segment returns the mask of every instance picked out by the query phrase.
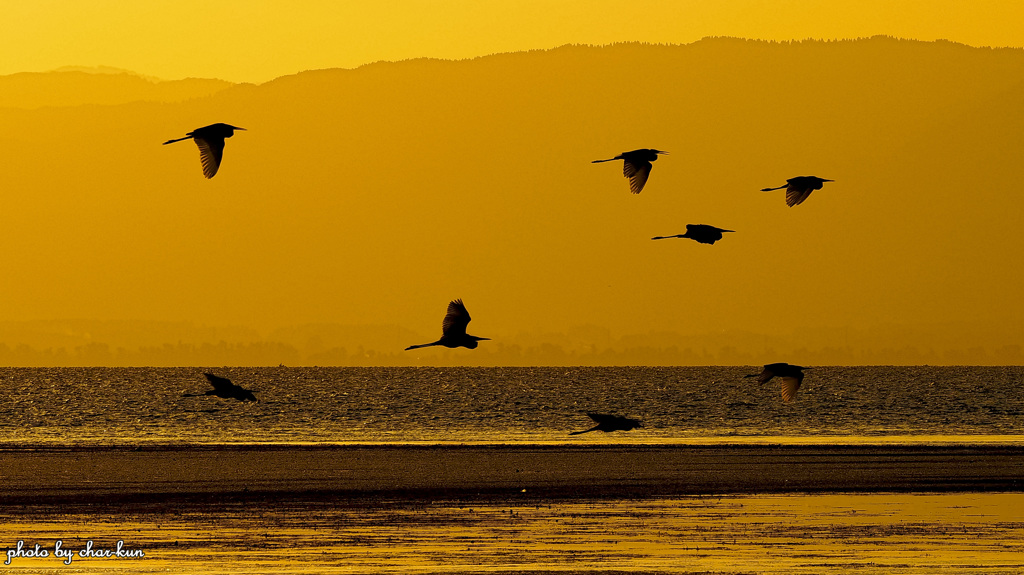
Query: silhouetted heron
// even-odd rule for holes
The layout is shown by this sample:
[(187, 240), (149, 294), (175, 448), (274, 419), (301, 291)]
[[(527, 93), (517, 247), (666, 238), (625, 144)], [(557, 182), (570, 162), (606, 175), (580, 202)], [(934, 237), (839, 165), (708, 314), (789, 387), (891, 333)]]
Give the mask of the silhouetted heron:
[(659, 154), (667, 154), (668, 152), (652, 149), (639, 149), (628, 152), (624, 152), (613, 158), (593, 161), (592, 163), (598, 163), (619, 160), (624, 160), (623, 173), (625, 177), (629, 178), (631, 192), (635, 194), (639, 194), (645, 185), (652, 168), (652, 162), (657, 160)]
[(583, 431), (570, 432), (570, 435), (576, 435), (596, 431), (608, 432), (619, 431), (629, 431), (635, 428), (642, 428), (643, 426), (639, 420), (608, 414), (592, 413), (588, 412), (587, 415), (598, 424), (594, 427)]
[(745, 375), (744, 378), (756, 377), (758, 382), (762, 384), (766, 383), (775, 377), (780, 377), (783, 381), (781, 390), (782, 398), (785, 402), (790, 402), (794, 397), (804, 378), (803, 370), (810, 368), (793, 365), (786, 363), (774, 363), (764, 365), (762, 373)]
[(787, 180), (787, 184), (776, 188), (765, 188), (760, 191), (772, 191), (785, 188), (787, 190), (786, 199), (787, 206), (792, 207), (801, 203), (815, 190), (822, 189), (824, 182), (831, 182), (834, 180), (825, 179), (814, 176), (799, 176)]
[(474, 350), (478, 345), (478, 341), (489, 340), (490, 338), (479, 337), (467, 334), (466, 330), (471, 318), (460, 298), (449, 303), (446, 315), (442, 324), (442, 335), (440, 339), (431, 343), (408, 346), (406, 350), (439, 345), (450, 348), (465, 347)]
[(682, 234), (667, 236), (661, 236), (653, 237), (652, 240), (675, 238), (686, 238), (691, 239), (703, 244), (713, 244), (717, 241), (722, 239), (725, 232), (733, 232), (733, 230), (727, 230), (708, 225), (700, 224), (686, 224), (686, 234)]
[(214, 177), (218, 170), (222, 159), (225, 144), (224, 140), (233, 136), (235, 130), (246, 130), (242, 128), (222, 123), (217, 123), (191, 131), (183, 138), (169, 140), (163, 143), (164, 145), (189, 139), (193, 139), (199, 148), (201, 155), (201, 161), (204, 175), (207, 179)]
[(206, 395), (213, 395), (225, 399), (236, 399), (242, 401), (250, 401), (259, 402), (253, 392), (232, 383), (229, 379), (217, 376), (211, 373), (203, 373), (209, 382), (213, 385), (214, 389), (206, 391), (204, 394), (183, 394), (183, 397), (200, 397)]

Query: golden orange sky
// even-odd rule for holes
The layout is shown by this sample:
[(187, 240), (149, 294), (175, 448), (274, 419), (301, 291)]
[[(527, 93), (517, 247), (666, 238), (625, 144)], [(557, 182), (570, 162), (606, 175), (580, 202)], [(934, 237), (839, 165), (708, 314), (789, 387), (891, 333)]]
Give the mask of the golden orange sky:
[[(233, 87), (224, 81), (151, 82), (129, 75), (43, 74), (4, 77), (0, 105), (4, 240), (0, 281), (0, 363), (110, 363), (117, 358), (73, 352), (96, 342), (110, 348), (272, 340), (305, 351), (203, 356), (208, 364), (241, 363), (470, 361), (534, 364), (587, 360), (617, 364), (678, 363), (1013, 363), (1024, 359), (1020, 297), (1020, 164), (1024, 118), (1019, 105), (1024, 51), (970, 48), (1024, 45), (1019, 3), (1004, 2), (774, 2), (648, 2), (638, 18), (611, 2), (396, 2), (383, 7), (337, 2), (206, 2), (4, 2), (0, 19), (22, 23), (0, 38), (0, 75), (73, 66), (108, 66), (166, 79), (197, 77), (264, 83)], [(493, 339), (477, 350), (403, 350), (437, 338), (447, 301), (463, 297), (474, 319), (469, 332)], [(229, 140), (221, 173), (204, 180), (194, 143), (159, 144), (216, 121), (249, 128)], [(667, 150), (642, 195), (630, 194), (619, 162), (594, 165), (592, 161), (644, 146)], [(785, 207), (783, 192), (759, 193), (799, 174), (837, 180), (796, 208)], [(689, 222), (737, 230), (715, 247), (650, 237), (682, 233)], [(356, 67), (368, 62), (421, 57), (462, 58), (501, 52), (519, 52), (461, 62), (423, 60), (298, 74), (301, 70)], [(722, 36), (777, 40), (878, 36), (867, 41), (777, 43), (699, 37)], [(174, 351), (125, 361), (198, 361)], [(552, 341), (577, 359), (535, 349)], [(23, 343), (44, 355), (17, 354)]]
[(1024, 4), (1015, 0), (784, 0), (650, 1), (627, 9), (620, 0), (396, 0), (385, 2), (342, 2), (334, 0), (222, 0), (148, 0), (144, 2), (43, 0), (22, 2), (0, 2), (0, 18), (5, 24), (0, 40), (0, 75), (29, 71), (42, 72), (65, 66), (112, 66), (166, 79), (206, 77), (258, 83), (303, 70), (337, 67), (354, 67), (374, 61), (429, 57), (456, 59), (528, 49), (545, 49), (570, 43), (601, 45), (618, 42), (689, 43), (709, 35), (772, 40), (853, 38), (885, 35), (922, 40), (946, 39), (975, 46), (1024, 46)]

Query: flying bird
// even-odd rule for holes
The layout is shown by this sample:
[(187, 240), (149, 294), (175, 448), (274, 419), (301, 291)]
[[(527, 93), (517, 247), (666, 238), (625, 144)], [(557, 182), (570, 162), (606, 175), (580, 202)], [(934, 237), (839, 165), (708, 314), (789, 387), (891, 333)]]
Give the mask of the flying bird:
[(781, 388), (782, 398), (784, 402), (790, 402), (794, 397), (803, 380), (804, 376), (802, 370), (810, 368), (793, 365), (786, 363), (775, 363), (764, 365), (762, 373), (745, 375), (744, 378), (756, 377), (758, 382), (762, 384), (766, 383), (775, 377), (780, 377), (783, 383)]
[(774, 188), (765, 188), (760, 191), (772, 191), (785, 188), (787, 192), (786, 197), (787, 206), (792, 207), (801, 203), (815, 190), (822, 189), (824, 182), (830, 182), (834, 180), (825, 179), (814, 176), (799, 176), (787, 180), (787, 184)]
[(406, 350), (439, 345), (450, 348), (465, 347), (471, 349), (477, 348), (479, 341), (491, 339), (466, 334), (466, 330), (471, 318), (460, 298), (449, 303), (442, 325), (442, 335), (440, 339), (431, 343), (408, 346)]
[(703, 244), (713, 244), (717, 241), (722, 239), (725, 232), (733, 232), (733, 230), (727, 230), (708, 225), (700, 224), (686, 224), (686, 233), (668, 236), (661, 236), (653, 237), (652, 240), (675, 238), (686, 238), (691, 239)]
[(608, 432), (619, 431), (629, 431), (635, 428), (642, 428), (643, 426), (639, 420), (608, 414), (592, 413), (588, 412), (587, 415), (598, 424), (592, 428), (581, 431), (570, 432), (570, 435), (576, 435), (596, 431)]
[(212, 385), (214, 389), (208, 390), (203, 394), (183, 394), (183, 397), (200, 397), (204, 395), (213, 395), (225, 399), (236, 399), (240, 401), (248, 401), (259, 402), (253, 392), (232, 383), (229, 379), (217, 376), (211, 373), (204, 373), (205, 376)]
[(217, 123), (191, 131), (183, 138), (169, 140), (163, 143), (164, 145), (189, 139), (193, 139), (199, 148), (201, 155), (201, 160), (204, 176), (209, 179), (214, 177), (218, 171), (222, 158), (225, 144), (224, 140), (233, 136), (234, 130), (246, 130), (242, 128), (222, 123)]
[(619, 160), (624, 160), (623, 171), (624, 176), (630, 180), (630, 188), (632, 193), (639, 194), (644, 187), (646, 183), (652, 168), (652, 162), (657, 160), (659, 154), (667, 154), (668, 152), (652, 149), (639, 149), (628, 152), (621, 153), (613, 158), (593, 161), (592, 163), (598, 163)]

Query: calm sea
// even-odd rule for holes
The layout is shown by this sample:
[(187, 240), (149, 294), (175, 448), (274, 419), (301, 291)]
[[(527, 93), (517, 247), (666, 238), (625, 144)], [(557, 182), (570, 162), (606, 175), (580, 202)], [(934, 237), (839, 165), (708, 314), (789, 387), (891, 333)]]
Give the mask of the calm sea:
[[(741, 376), (761, 368), (724, 367), (448, 368), (11, 368), (0, 370), (0, 447), (220, 443), (413, 443), (670, 443), (792, 441), (825, 442), (915, 442), (948, 441), (1024, 443), (1024, 367), (817, 367), (809, 371), (794, 403), (782, 403), (777, 380), (763, 386)], [(209, 370), (257, 393), (260, 403), (245, 403), (213, 397), (181, 397), (210, 389), (202, 372)], [(606, 434), (599, 432), (569, 437), (567, 432), (592, 427), (587, 411), (611, 413), (642, 419), (644, 429)]]

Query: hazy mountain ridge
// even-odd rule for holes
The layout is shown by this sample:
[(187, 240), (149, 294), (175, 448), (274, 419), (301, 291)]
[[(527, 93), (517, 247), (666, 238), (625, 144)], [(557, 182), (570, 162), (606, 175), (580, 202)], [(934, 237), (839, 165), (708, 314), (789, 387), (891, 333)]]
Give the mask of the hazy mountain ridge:
[[(0, 186), (21, 191), (0, 216), (8, 237), (6, 295), (13, 305), (9, 317), (174, 317), (198, 325), (242, 325), (253, 331), (251, 339), (204, 335), (144, 345), (119, 337), (30, 345), (36, 351), (106, 343), (108, 361), (153, 363), (482, 364), (762, 363), (776, 360), (813, 363), (1020, 363), (1022, 307), (1017, 252), (1024, 243), (1018, 190), (1024, 128), (1024, 51), (878, 38), (853, 41), (777, 43), (714, 38), (683, 46), (628, 44), (599, 47), (573, 46), (455, 61), (421, 59), (298, 73), (259, 85), (238, 85), (189, 102), (0, 110), (0, 120), (20, 142), (0, 146), (17, 170), (4, 174)], [(461, 296), (474, 314), (470, 332), (494, 339), (475, 350), (401, 352), (405, 346), (437, 339), (445, 304)], [(228, 142), (223, 168), (214, 180), (203, 180), (194, 144), (159, 145), (214, 120), (249, 128)], [(666, 149), (642, 195), (631, 196), (619, 168), (589, 163), (639, 146)], [(811, 173), (836, 180), (797, 208), (786, 208), (780, 192), (761, 194), (759, 188)], [(686, 223), (710, 223), (738, 231), (713, 247), (649, 237), (680, 232)], [(117, 155), (95, 141), (103, 133), (118, 133)], [(313, 324), (355, 326), (334, 331), (301, 328)], [(573, 336), (573, 324), (601, 328)]]
[(171, 103), (212, 96), (236, 84), (220, 80), (192, 78), (180, 80), (166, 81), (149, 78), (130, 72), (111, 70), (96, 72), (71, 68), (51, 72), (35, 73), (29, 72), (0, 76), (0, 107), (27, 109), (89, 105), (116, 105), (137, 102), (152, 102)]
[[(786, 356), (796, 362), (815, 365), (1024, 365), (1024, 347), (1012, 344), (994, 348), (976, 345), (988, 328), (978, 323), (951, 322), (921, 326), (890, 324), (867, 329), (821, 328), (806, 334), (783, 332), (770, 334), (736, 331), (686, 335), (678, 332), (631, 333), (617, 336), (598, 326), (576, 326), (563, 333), (539, 332), (514, 334), (470, 354), (464, 350), (437, 350), (429, 352), (430, 364), (446, 366), (475, 365), (493, 366), (572, 365), (756, 365)], [(396, 325), (309, 324), (292, 326), (263, 335), (243, 327), (212, 327), (183, 322), (65, 320), (59, 321), (0, 322), (0, 364), (17, 367), (58, 366), (293, 365), (419, 366), (424, 355), (402, 351), (406, 344), (422, 341), (427, 337)], [(930, 333), (946, 334), (926, 347), (906, 343)], [(1014, 336), (1011, 327), (999, 336), (1011, 342)]]

